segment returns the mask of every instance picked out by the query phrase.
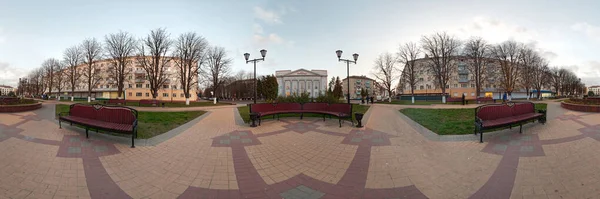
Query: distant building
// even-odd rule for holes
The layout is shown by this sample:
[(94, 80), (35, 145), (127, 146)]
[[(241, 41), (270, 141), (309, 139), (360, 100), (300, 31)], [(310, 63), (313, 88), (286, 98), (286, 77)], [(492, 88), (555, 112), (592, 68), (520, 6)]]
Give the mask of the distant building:
[(597, 86), (591, 86), (587, 88), (588, 92), (591, 91), (595, 94), (593, 95), (600, 95), (600, 86), (596, 85)]
[(275, 75), (279, 86), (278, 91), (278, 96), (287, 96), (296, 94), (298, 95), (302, 93), (308, 93), (310, 97), (317, 97), (320, 95), (324, 95), (327, 89), (327, 70), (313, 70), (299, 69), (294, 71), (288, 70), (282, 70), (276, 71)]
[(9, 92), (16, 92), (16, 89), (10, 86), (2, 85), (0, 85), (0, 95), (8, 95)]
[[(350, 98), (353, 99), (359, 99), (362, 97), (361, 94), (361, 89), (365, 89), (367, 92), (369, 96), (377, 96), (382, 94), (381, 92), (381, 88), (376, 81), (363, 75), (364, 76), (351, 76), (349, 77), (350, 81)], [(348, 78), (344, 78), (342, 81), (342, 90), (344, 94), (344, 96), (347, 96), (348, 92), (347, 85), (348, 87)]]

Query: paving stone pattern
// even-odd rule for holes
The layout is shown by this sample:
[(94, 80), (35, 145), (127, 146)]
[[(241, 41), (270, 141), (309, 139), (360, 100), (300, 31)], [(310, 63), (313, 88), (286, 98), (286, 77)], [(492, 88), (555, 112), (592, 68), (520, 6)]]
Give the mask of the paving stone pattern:
[[(53, 103), (46, 103), (37, 111), (0, 115), (0, 198), (286, 198), (290, 199), (301, 198), (595, 198), (600, 194), (598, 176), (600, 169), (600, 115), (561, 110), (557, 104), (550, 104), (549, 115), (554, 115), (545, 125), (534, 123), (523, 126), (523, 134), (518, 134), (518, 127), (487, 135), (484, 143), (478, 143), (475, 135), (437, 136), (399, 113), (398, 109), (408, 107), (395, 105), (373, 105), (363, 120), (364, 128), (353, 128), (348, 121), (340, 129), (336, 119), (308, 118), (287, 118), (279, 120), (263, 120), (261, 127), (253, 128), (240, 124), (235, 107), (218, 107), (201, 109), (211, 112), (208, 116), (196, 121), (181, 133), (155, 146), (141, 146), (129, 149), (128, 144), (105, 140), (91, 132), (87, 139), (83, 130), (76, 128), (59, 128), (53, 117)], [(422, 106), (428, 108), (441, 106)]]

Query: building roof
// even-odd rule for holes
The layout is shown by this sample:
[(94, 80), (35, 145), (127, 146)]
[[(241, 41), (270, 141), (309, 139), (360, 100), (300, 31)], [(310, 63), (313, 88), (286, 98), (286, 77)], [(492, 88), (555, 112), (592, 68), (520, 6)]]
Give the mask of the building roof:
[(0, 88), (14, 88), (12, 86), (0, 85)]
[[(355, 76), (349, 76), (350, 79), (365, 79), (375, 81), (374, 79), (364, 76), (366, 75), (359, 76), (353, 75)], [(347, 79), (345, 78), (343, 79), (341, 80), (343, 81)]]
[(600, 86), (598, 85), (593, 86), (587, 87), (590, 88), (600, 88)]
[(280, 70), (276, 71), (275, 75), (276, 77), (289, 76), (320, 76), (327, 77), (327, 70), (312, 70), (302, 69), (303, 68), (296, 70), (293, 71), (289, 70)]

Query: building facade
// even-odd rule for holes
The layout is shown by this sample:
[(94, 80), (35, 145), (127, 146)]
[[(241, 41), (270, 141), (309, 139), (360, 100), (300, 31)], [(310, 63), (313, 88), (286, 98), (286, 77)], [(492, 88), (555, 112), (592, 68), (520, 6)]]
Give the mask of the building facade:
[[(349, 76), (350, 82), (350, 98), (353, 99), (361, 99), (361, 89), (365, 89), (367, 92), (369, 96), (377, 96), (381, 95), (381, 91), (380, 87), (375, 80), (372, 79), (365, 76)], [(348, 96), (348, 78), (344, 78), (342, 81), (342, 90), (344, 94), (344, 96)]]
[(0, 85), (0, 95), (8, 95), (8, 93), (13, 92), (17, 93), (16, 92), (16, 89), (10, 86), (2, 85)]
[(590, 91), (592, 91), (593, 92), (595, 96), (596, 96), (600, 95), (600, 86), (596, 85), (597, 86), (591, 86), (587, 88), (588, 93)]
[[(458, 56), (451, 60), (452, 69), (449, 80), (446, 86), (446, 94), (452, 97), (460, 97), (464, 94), (466, 99), (474, 99), (478, 97), (491, 97), (495, 99), (502, 99), (503, 94), (507, 92), (502, 88), (501, 81), (502, 75), (500, 69), (500, 61), (491, 59), (487, 61), (486, 71), (482, 72), (486, 74), (480, 91), (480, 96), (476, 96), (476, 87), (474, 74), (469, 71), (469, 66), (473, 64), (473, 60), (466, 57)], [(430, 68), (431, 58), (422, 58), (415, 61), (417, 82), (414, 91), (414, 95), (441, 95), (442, 92), (433, 72)], [(518, 82), (512, 93), (512, 98), (527, 98), (527, 94), (526, 90), (521, 88)], [(404, 83), (399, 86), (399, 93), (406, 95), (411, 94), (411, 89), (409, 83)], [(542, 96), (548, 96), (548, 88), (543, 88)], [(532, 93), (533, 87), (530, 91), (530, 97), (533, 98), (537, 97), (537, 93)], [(402, 77), (406, 77), (406, 74), (402, 73)], [(402, 71), (407, 72), (408, 70)]]
[(275, 75), (278, 83), (278, 96), (283, 96), (298, 95), (302, 93), (307, 93), (311, 97), (317, 97), (326, 93), (327, 87), (327, 70), (313, 70), (299, 69), (294, 71), (288, 70), (282, 70), (276, 71)]
[[(131, 100), (152, 99), (149, 81), (146, 72), (142, 67), (141, 63), (138, 61), (139, 57), (130, 57), (126, 69), (126, 73), (122, 97), (127, 100)], [(93, 63), (98, 68), (94, 72), (98, 80), (92, 87), (91, 98), (100, 99), (116, 99), (118, 95), (116, 80), (111, 75), (111, 65), (117, 62), (111, 59), (105, 59)], [(166, 101), (185, 101), (186, 99), (179, 78), (177, 74), (178, 70), (173, 57), (166, 57), (171, 60), (166, 64), (165, 73), (167, 80), (163, 83), (158, 90), (157, 100)], [(83, 64), (76, 67), (81, 76), (79, 80), (74, 93), (71, 93), (71, 86), (67, 82), (59, 94), (55, 87), (50, 92), (51, 95), (59, 95), (62, 97), (70, 97), (71, 95), (76, 98), (87, 98), (88, 94), (88, 86), (87, 79), (82, 75), (86, 66)], [(197, 100), (196, 90), (198, 85), (192, 85), (190, 89), (190, 101)]]

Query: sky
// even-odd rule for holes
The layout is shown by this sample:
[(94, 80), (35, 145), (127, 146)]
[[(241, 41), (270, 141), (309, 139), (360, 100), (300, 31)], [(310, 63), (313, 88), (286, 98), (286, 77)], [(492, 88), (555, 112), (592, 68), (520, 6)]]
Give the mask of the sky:
[(373, 64), (376, 57), (384, 52), (397, 53), (399, 45), (408, 42), (418, 42), (422, 36), (444, 31), (464, 40), (479, 35), (493, 44), (512, 39), (532, 46), (549, 60), (551, 66), (560, 66), (572, 70), (588, 85), (600, 85), (600, 11), (600, 1), (567, 1), (519, 0), (487, 1), (463, 0), (445, 1), (441, 0), (419, 1), (397, 0), (366, 1), (340, 0), (317, 1), (313, 0), (297, 1), (238, 0), (142, 1), (121, 1), (105, 0), (101, 1), (61, 0), (46, 1), (0, 0), (0, 84), (16, 85), (18, 78), (26, 76), (28, 72), (40, 66), (45, 59), (54, 58), (62, 59), (63, 52), (68, 47), (80, 44), (85, 38), (96, 38), (103, 41), (106, 34), (126, 31), (138, 38), (146, 36), (152, 29), (165, 28), (174, 40), (181, 33), (193, 31), (203, 36), (212, 45), (224, 47), (233, 61), (233, 74), (239, 70), (252, 71), (252, 65), (244, 62), (243, 54), (249, 52), (252, 58), (259, 58), (261, 49), (268, 50), (266, 60), (257, 64), (257, 75), (274, 74), (276, 70), (317, 69), (327, 70), (329, 76), (346, 77), (346, 64), (338, 61), (334, 51), (339, 49), (344, 51), (342, 58), (351, 59), (351, 54), (356, 53), (360, 55), (356, 64), (350, 65), (350, 75), (364, 75), (373, 77)]

